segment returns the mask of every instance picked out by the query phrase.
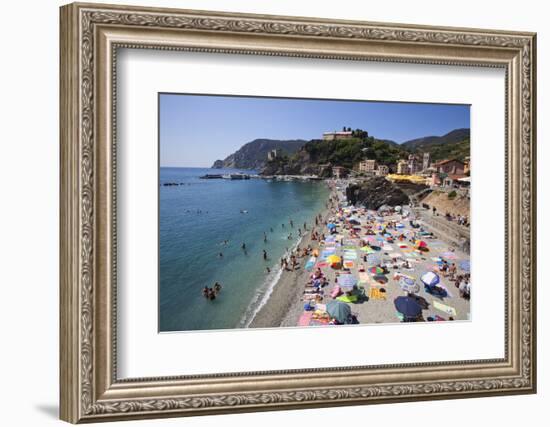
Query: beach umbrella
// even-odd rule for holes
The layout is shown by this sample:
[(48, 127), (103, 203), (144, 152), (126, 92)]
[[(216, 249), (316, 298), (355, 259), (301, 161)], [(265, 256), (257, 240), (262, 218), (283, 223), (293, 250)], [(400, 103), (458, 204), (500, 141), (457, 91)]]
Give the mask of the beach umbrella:
[(335, 319), (340, 323), (346, 323), (347, 319), (351, 314), (351, 309), (349, 305), (345, 303), (334, 300), (330, 300), (326, 305), (326, 311), (329, 315), (331, 317)]
[(383, 274), (377, 274), (373, 276), (373, 278), (374, 280), (379, 283), (384, 284), (388, 282), (388, 278)]
[(440, 281), (440, 277), (435, 273), (430, 271), (425, 273), (421, 276), (421, 281), (428, 286), (433, 286), (437, 285)]
[(336, 228), (336, 224), (332, 223), (328, 223), (327, 226), (327, 228), (332, 230), (332, 229)]
[(376, 267), (373, 267), (369, 268), (369, 272), (371, 272), (373, 274), (383, 274), (384, 272), (384, 270), (380, 267), (374, 266)]
[(468, 260), (464, 260), (466, 261), (462, 261), (459, 265), (459, 267), (463, 270), (467, 272), (470, 272), (470, 261)]
[(405, 316), (411, 318), (415, 318), (419, 316), (422, 312), (422, 308), (415, 298), (410, 297), (406, 296), (399, 296), (394, 301), (394, 305), (398, 312), (399, 312)]
[(418, 248), (425, 248), (427, 247), (427, 243), (426, 242), (421, 240), (417, 240), (416, 243), (415, 243)]
[(357, 278), (354, 276), (350, 274), (346, 274), (344, 275), (340, 275), (338, 278), (338, 285), (343, 288), (352, 288), (357, 285)]
[(336, 255), (331, 255), (327, 257), (327, 262), (329, 262), (331, 264), (337, 264), (341, 263), (341, 257), (340, 257)]
[(399, 284), (402, 290), (408, 293), (418, 293), (420, 290), (420, 286), (414, 281), (416, 280), (406, 277), (401, 277)]

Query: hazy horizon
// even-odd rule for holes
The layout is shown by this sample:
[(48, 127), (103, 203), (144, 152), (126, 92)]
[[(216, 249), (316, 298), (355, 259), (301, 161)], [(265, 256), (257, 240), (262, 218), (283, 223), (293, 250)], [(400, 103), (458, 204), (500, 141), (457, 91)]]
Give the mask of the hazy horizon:
[(470, 105), (391, 102), (305, 99), (205, 95), (159, 94), (159, 123), (160, 167), (187, 167), (208, 168), (217, 160), (222, 160), (246, 144), (257, 139), (292, 140), (303, 140), (320, 139), (323, 132), (342, 130), (342, 126), (363, 129), (375, 138), (394, 141), (399, 144), (414, 139), (432, 136), (442, 136), (456, 129), (470, 128)]

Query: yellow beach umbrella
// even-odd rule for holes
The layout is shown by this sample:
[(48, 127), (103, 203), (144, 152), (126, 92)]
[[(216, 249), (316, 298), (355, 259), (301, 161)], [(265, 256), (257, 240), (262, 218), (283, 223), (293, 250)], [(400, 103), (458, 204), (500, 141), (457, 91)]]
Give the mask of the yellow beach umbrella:
[(340, 257), (336, 255), (329, 255), (331, 256), (327, 257), (327, 262), (330, 264), (337, 264), (341, 263), (341, 257)]

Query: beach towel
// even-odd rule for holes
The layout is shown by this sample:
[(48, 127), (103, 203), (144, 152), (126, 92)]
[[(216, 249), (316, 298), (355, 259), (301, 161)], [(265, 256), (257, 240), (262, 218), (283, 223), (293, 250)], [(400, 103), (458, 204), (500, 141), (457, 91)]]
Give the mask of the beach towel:
[(457, 258), (456, 254), (452, 252), (444, 252), (442, 255), (442, 257), (452, 260), (456, 260)]
[(368, 273), (366, 272), (359, 272), (358, 274), (359, 282), (362, 283), (369, 283), (370, 279), (370, 277)]
[(300, 317), (298, 321), (298, 326), (309, 326), (313, 313), (314, 312), (304, 312)]
[(319, 262), (316, 267), (320, 268), (324, 268), (328, 266), (328, 263), (326, 262)]
[(354, 262), (352, 261), (344, 261), (344, 267), (347, 268), (354, 268)]
[(342, 292), (340, 286), (336, 285), (332, 290), (330, 294), (331, 297), (334, 298), (338, 297)]
[(433, 307), (447, 314), (452, 316), (456, 316), (456, 312), (455, 308), (452, 307), (441, 303), (437, 301), (433, 301)]
[(352, 303), (357, 302), (358, 298), (357, 295), (353, 295), (347, 296), (349, 295), (344, 295), (336, 298), (336, 300), (348, 303)]
[(391, 245), (389, 245), (385, 244), (382, 248), (383, 251), (393, 251), (393, 249)]
[(369, 299), (380, 300), (386, 300), (386, 293), (381, 291), (379, 287), (371, 287), (369, 290), (369, 295), (368, 293)]
[(316, 257), (311, 257), (306, 264), (305, 267), (306, 270), (310, 271), (312, 270), (314, 266), (316, 261)]

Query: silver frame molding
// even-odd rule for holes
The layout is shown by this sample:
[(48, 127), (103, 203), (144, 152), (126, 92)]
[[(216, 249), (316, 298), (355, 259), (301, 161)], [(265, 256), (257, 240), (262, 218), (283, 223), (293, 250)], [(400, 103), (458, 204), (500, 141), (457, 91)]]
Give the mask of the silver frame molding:
[[(60, 418), (71, 423), (347, 405), (528, 393), (536, 393), (536, 148), (535, 105), (536, 35), (531, 33), (347, 21), (77, 3), (61, 7), (60, 66), (61, 210), (60, 223)], [(234, 54), (306, 57), (360, 61), (380, 61), (504, 68), (507, 81), (502, 93), (506, 100), (506, 196), (506, 258), (505, 357), (501, 359), (279, 371), (122, 380), (117, 378), (116, 357), (116, 62), (118, 48), (180, 50)]]

